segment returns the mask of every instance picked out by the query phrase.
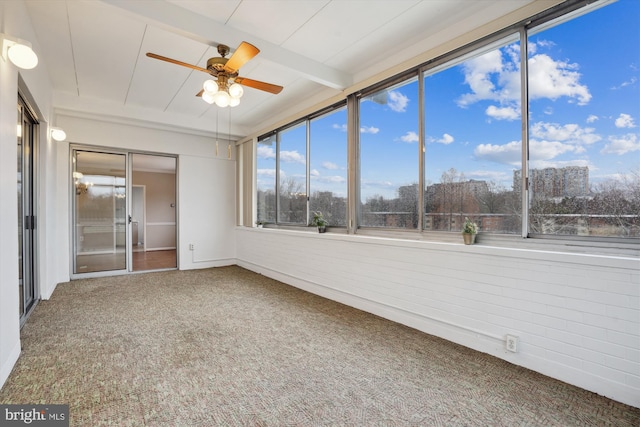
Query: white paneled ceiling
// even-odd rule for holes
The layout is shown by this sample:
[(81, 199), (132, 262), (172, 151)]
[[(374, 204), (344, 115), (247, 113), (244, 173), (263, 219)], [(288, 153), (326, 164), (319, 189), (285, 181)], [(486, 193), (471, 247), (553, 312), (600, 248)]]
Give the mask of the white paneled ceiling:
[[(331, 97), (369, 77), (407, 61), (425, 51), (526, 5), (533, 0), (168, 0), (25, 0), (38, 38), (34, 46), (50, 76), (54, 91), (54, 109), (71, 114), (99, 114), (189, 128), (210, 133), (219, 132), (239, 137), (254, 133), (281, 119)], [(147, 57), (146, 53), (151, 52), (205, 68), (208, 57), (218, 57), (217, 44), (229, 45), (232, 53), (243, 40), (258, 47), (262, 51), (241, 68), (240, 76), (284, 86), (284, 90), (276, 95), (246, 87), (240, 106), (225, 109), (204, 103), (197, 95), (207, 77), (205, 73)]]

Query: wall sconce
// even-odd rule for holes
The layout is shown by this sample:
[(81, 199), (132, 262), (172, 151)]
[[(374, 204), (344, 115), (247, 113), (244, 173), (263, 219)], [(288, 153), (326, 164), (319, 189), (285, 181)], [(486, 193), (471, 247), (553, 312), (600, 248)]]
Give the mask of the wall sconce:
[(38, 57), (32, 49), (31, 44), (27, 41), (12, 37), (0, 33), (0, 39), (2, 39), (2, 57), (6, 60), (7, 57), (16, 66), (23, 69), (33, 69), (38, 63)]
[(66, 138), (66, 133), (63, 129), (59, 128), (52, 127), (50, 130), (51, 136), (54, 140), (60, 142), (65, 140)]

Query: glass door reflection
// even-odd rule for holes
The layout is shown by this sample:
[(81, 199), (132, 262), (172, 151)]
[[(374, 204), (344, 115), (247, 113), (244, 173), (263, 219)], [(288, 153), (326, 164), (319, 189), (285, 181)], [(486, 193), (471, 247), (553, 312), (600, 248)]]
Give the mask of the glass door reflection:
[(126, 242), (127, 218), (126, 195), (126, 154), (119, 154), (74, 150), (73, 156), (74, 216), (74, 249), (74, 274), (78, 274), (127, 269)]

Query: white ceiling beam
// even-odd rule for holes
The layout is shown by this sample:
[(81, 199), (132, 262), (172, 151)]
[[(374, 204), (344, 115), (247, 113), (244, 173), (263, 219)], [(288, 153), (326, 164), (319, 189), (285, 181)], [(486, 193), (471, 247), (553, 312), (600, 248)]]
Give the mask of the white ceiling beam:
[(257, 45), (261, 51), (260, 57), (295, 71), (316, 82), (334, 89), (343, 90), (353, 84), (353, 77), (346, 73), (285, 49), (272, 43), (254, 36), (250, 34), (224, 25), (211, 19), (165, 1), (115, 0), (99, 0), (105, 3), (119, 8), (134, 15), (139, 19), (149, 24), (159, 25), (165, 29), (211, 46), (216, 46), (220, 43), (226, 44), (233, 48), (244, 41)]

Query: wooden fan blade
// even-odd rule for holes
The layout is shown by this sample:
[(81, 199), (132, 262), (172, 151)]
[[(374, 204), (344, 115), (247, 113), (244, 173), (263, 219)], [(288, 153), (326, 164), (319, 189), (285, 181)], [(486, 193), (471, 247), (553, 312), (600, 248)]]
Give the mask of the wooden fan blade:
[(235, 82), (240, 84), (246, 86), (265, 91), (270, 93), (277, 94), (281, 92), (283, 88), (282, 86), (276, 85), (255, 80), (241, 77), (236, 77), (234, 80)]
[(159, 55), (153, 53), (147, 52), (146, 55), (148, 57), (164, 61), (189, 68), (207, 73), (209, 73), (209, 70), (190, 64), (180, 61)]
[(243, 41), (237, 49), (232, 55), (226, 63), (224, 69), (227, 73), (232, 74), (236, 73), (245, 63), (257, 55), (261, 51), (253, 45)]
[(203, 95), (204, 91), (204, 89), (201, 89), (196, 95), (197, 97), (201, 97)]

